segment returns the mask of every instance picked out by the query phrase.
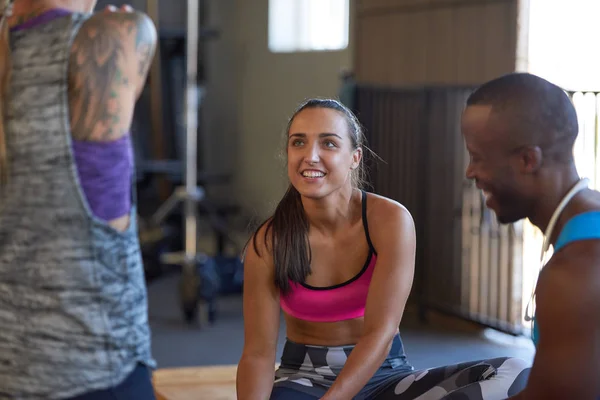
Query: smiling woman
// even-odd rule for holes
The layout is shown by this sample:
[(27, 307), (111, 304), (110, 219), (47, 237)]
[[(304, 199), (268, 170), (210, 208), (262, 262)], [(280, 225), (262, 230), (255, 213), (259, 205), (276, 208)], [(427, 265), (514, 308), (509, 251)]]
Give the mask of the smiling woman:
[[(271, 234), (278, 239), (273, 248), (274, 263), (279, 266), (276, 276), (278, 286), (286, 293), (289, 288), (289, 281), (298, 283), (304, 281), (310, 270), (307, 238), (309, 225), (306, 215), (303, 211), (302, 196), (315, 201), (340, 190), (345, 191), (346, 198), (355, 189), (362, 189), (365, 183), (365, 172), (362, 160), (364, 137), (361, 127), (356, 117), (338, 101), (326, 99), (311, 99), (302, 104), (291, 117), (286, 130), (287, 140), (287, 168), (290, 184), (287, 191), (277, 207), (273, 216), (266, 224), (265, 235)], [(256, 235), (253, 242), (256, 246)]]
[[(287, 150), (288, 166), (288, 174), (292, 185), (302, 194), (309, 197), (322, 197), (336, 187), (340, 186), (352, 177), (352, 171), (361, 165), (362, 153), (362, 132), (354, 120), (347, 121), (337, 110), (328, 108), (307, 108), (298, 113), (288, 129), (288, 146)], [(303, 187), (303, 183), (321, 183), (322, 186)], [(350, 129), (350, 135), (342, 134)], [(347, 157), (350, 150), (352, 157)], [(320, 163), (323, 167), (317, 168)]]
[[(329, 399), (440, 399), (451, 392), (466, 399), (501, 399), (520, 390), (527, 375), (523, 361), (507, 358), (469, 362), (422, 371), (414, 371), (405, 354), (399, 328), (406, 302), (413, 283), (416, 240), (413, 218), (406, 208), (393, 200), (362, 190), (365, 174), (363, 165), (364, 139), (358, 119), (338, 101), (313, 99), (303, 103), (291, 118), (286, 131), (287, 169), (290, 185), (272, 216), (256, 230), (246, 250), (244, 265), (244, 312), (245, 340), (243, 353), (238, 367), (237, 388), (238, 399), (300, 400)], [(285, 318), (287, 338), (280, 364), (273, 378), (280, 314), (281, 309)]]

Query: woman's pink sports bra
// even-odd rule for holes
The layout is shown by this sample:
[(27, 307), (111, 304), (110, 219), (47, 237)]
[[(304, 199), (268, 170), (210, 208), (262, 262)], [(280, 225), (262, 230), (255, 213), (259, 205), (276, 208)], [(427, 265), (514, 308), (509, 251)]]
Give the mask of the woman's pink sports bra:
[(376, 262), (377, 256), (369, 235), (366, 210), (367, 198), (366, 192), (362, 191), (362, 221), (369, 249), (369, 254), (363, 268), (357, 275), (345, 282), (337, 285), (326, 287), (314, 287), (304, 283), (300, 284), (292, 283), (288, 295), (280, 295), (280, 303), (283, 310), (288, 314), (298, 319), (315, 322), (332, 322), (346, 320), (364, 316), (368, 291)]

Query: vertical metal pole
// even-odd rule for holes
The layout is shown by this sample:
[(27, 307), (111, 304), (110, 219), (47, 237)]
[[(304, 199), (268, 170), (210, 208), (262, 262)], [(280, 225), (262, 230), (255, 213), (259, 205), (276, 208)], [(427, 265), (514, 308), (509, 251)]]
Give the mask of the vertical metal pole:
[(197, 190), (197, 141), (198, 107), (197, 69), (198, 57), (199, 25), (199, 0), (187, 0), (187, 38), (186, 43), (187, 47), (186, 86), (186, 179), (185, 185), (186, 189), (185, 208), (185, 252), (186, 258), (185, 267), (188, 273), (193, 272), (196, 264), (197, 242), (196, 194)]

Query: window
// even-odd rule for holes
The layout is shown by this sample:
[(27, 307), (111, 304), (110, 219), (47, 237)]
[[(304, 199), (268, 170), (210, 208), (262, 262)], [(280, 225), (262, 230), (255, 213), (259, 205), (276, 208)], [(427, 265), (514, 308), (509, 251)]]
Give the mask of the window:
[(268, 46), (271, 52), (323, 51), (345, 49), (348, 44), (349, 20), (349, 0), (269, 0)]
[(570, 0), (566, 2), (562, 0), (529, 0), (528, 63), (528, 71), (549, 80), (565, 89), (574, 91), (589, 90), (600, 91), (600, 54), (595, 47), (598, 35), (598, 17), (600, 13), (600, 2), (593, 0)]
[[(543, 77), (569, 91), (575, 92), (572, 98), (578, 115), (579, 133), (573, 152), (576, 166), (579, 174), (590, 179), (590, 188), (600, 190), (600, 118), (600, 76), (598, 72), (600, 65), (600, 55), (595, 47), (598, 30), (597, 20), (600, 13), (600, 2), (593, 0), (571, 0), (567, 3), (563, 0), (530, 0), (521, 4), (528, 9), (528, 46), (526, 71)], [(523, 223), (523, 251), (524, 255), (523, 270), (523, 315), (539, 274), (539, 261), (543, 238), (542, 232), (527, 220)], [(522, 321), (524, 327), (530, 327), (532, 322)], [(552, 254), (550, 250), (548, 257)]]

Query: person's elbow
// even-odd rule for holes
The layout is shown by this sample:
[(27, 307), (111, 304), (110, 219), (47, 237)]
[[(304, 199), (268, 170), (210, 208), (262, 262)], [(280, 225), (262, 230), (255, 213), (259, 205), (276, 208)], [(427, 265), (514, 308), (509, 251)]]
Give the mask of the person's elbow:
[(269, 369), (274, 367), (276, 356), (276, 346), (269, 341), (265, 340), (248, 339), (245, 343), (242, 352), (239, 364), (247, 364), (257, 366), (263, 368), (267, 365)]
[(369, 310), (365, 314), (364, 336), (375, 338), (388, 342), (392, 341), (394, 337), (398, 334), (401, 317), (403, 310), (395, 310), (392, 312), (381, 312), (382, 310), (391, 308), (388, 304), (380, 303), (375, 305)]
[(249, 347), (245, 347), (242, 352), (240, 363), (244, 361), (257, 362), (262, 364), (265, 363), (274, 364), (276, 355), (275, 350), (260, 348), (262, 349), (253, 348)]
[(367, 328), (362, 336), (362, 340), (370, 344), (373, 349), (378, 349), (382, 356), (385, 357), (391, 350), (394, 338), (398, 332), (398, 327), (384, 322), (373, 328)]

